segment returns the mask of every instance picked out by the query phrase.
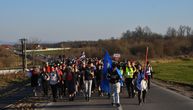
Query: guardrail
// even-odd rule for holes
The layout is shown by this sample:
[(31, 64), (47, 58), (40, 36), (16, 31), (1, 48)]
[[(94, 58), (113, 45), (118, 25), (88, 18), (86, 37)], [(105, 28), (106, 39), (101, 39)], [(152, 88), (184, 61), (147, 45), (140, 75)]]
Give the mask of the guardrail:
[(68, 50), (72, 48), (45, 48), (47, 49), (43, 49), (33, 50), (26, 50), (26, 52), (39, 52), (46, 51), (50, 51), (63, 50)]
[(15, 73), (17, 73), (24, 70), (20, 69), (9, 69), (7, 70), (0, 70), (0, 75), (10, 74)]

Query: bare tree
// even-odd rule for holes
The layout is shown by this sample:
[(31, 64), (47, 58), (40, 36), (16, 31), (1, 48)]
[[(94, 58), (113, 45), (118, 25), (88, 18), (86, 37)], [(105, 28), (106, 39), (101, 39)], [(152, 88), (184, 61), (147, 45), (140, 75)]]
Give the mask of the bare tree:
[(138, 37), (143, 37), (144, 35), (144, 31), (142, 27), (140, 26), (139, 26), (135, 28), (135, 36)]
[(171, 27), (170, 26), (167, 30), (166, 36), (171, 37), (176, 37), (177, 36), (177, 32), (175, 28)]
[(151, 36), (152, 34), (152, 33), (151, 29), (147, 26), (146, 25), (143, 29), (144, 32), (146, 36)]
[(191, 37), (193, 37), (193, 29), (191, 32)]
[(184, 26), (180, 25), (178, 29), (178, 36), (180, 37), (184, 37), (185, 36), (186, 26)]
[(186, 27), (186, 35), (188, 38), (191, 34), (191, 27), (187, 26)]
[(132, 37), (132, 32), (129, 30), (125, 31), (127, 32), (122, 33), (122, 35), (121, 39), (129, 39), (127, 38)]

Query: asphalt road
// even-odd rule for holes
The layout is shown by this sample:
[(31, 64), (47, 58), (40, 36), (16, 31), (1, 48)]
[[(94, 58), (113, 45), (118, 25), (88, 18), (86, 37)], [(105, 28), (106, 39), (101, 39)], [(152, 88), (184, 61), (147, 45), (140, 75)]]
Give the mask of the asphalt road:
[(148, 91), (146, 103), (145, 103), (140, 106), (138, 104), (137, 97), (136, 97), (133, 99), (128, 99), (125, 92), (121, 94), (121, 105), (119, 108), (113, 107), (111, 105), (111, 101), (105, 97), (94, 97), (88, 102), (85, 101), (83, 97), (78, 97), (74, 102), (64, 101), (53, 102), (49, 103), (43, 108), (41, 109), (46, 110), (193, 110), (193, 99), (191, 99), (181, 95), (174, 92), (160, 87), (155, 85), (152, 85), (151, 89)]
[[(0, 110), (2, 110), (6, 109), (7, 110), (8, 107), (17, 102), (20, 100), (25, 99), (23, 98), (27, 97), (32, 94), (32, 88), (28, 86), (24, 87), (18, 88), (15, 89), (17, 90), (13, 92), (12, 90), (11, 95), (5, 96), (1, 98), (0, 99)], [(3, 91), (9, 93), (10, 92), (8, 89), (7, 91)], [(0, 92), (1, 94), (1, 90)]]

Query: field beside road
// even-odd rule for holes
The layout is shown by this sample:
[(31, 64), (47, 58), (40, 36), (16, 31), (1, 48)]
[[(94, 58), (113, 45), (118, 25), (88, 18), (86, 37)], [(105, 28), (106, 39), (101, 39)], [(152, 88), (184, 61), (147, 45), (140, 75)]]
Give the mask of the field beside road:
[(164, 62), (156, 62), (151, 65), (153, 65), (154, 73), (155, 71), (154, 78), (159, 79), (165, 81), (178, 83), (185, 84), (193, 86), (193, 60), (191, 59), (186, 59), (184, 60), (180, 60)]

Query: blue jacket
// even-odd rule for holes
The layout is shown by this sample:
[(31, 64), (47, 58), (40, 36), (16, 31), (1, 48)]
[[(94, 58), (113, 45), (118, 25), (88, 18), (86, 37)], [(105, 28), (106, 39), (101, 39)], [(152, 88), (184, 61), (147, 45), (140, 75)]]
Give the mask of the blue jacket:
[(145, 75), (143, 71), (138, 71), (138, 73), (136, 81), (136, 86), (138, 90), (139, 90), (143, 89), (141, 87), (141, 81), (144, 79)]

